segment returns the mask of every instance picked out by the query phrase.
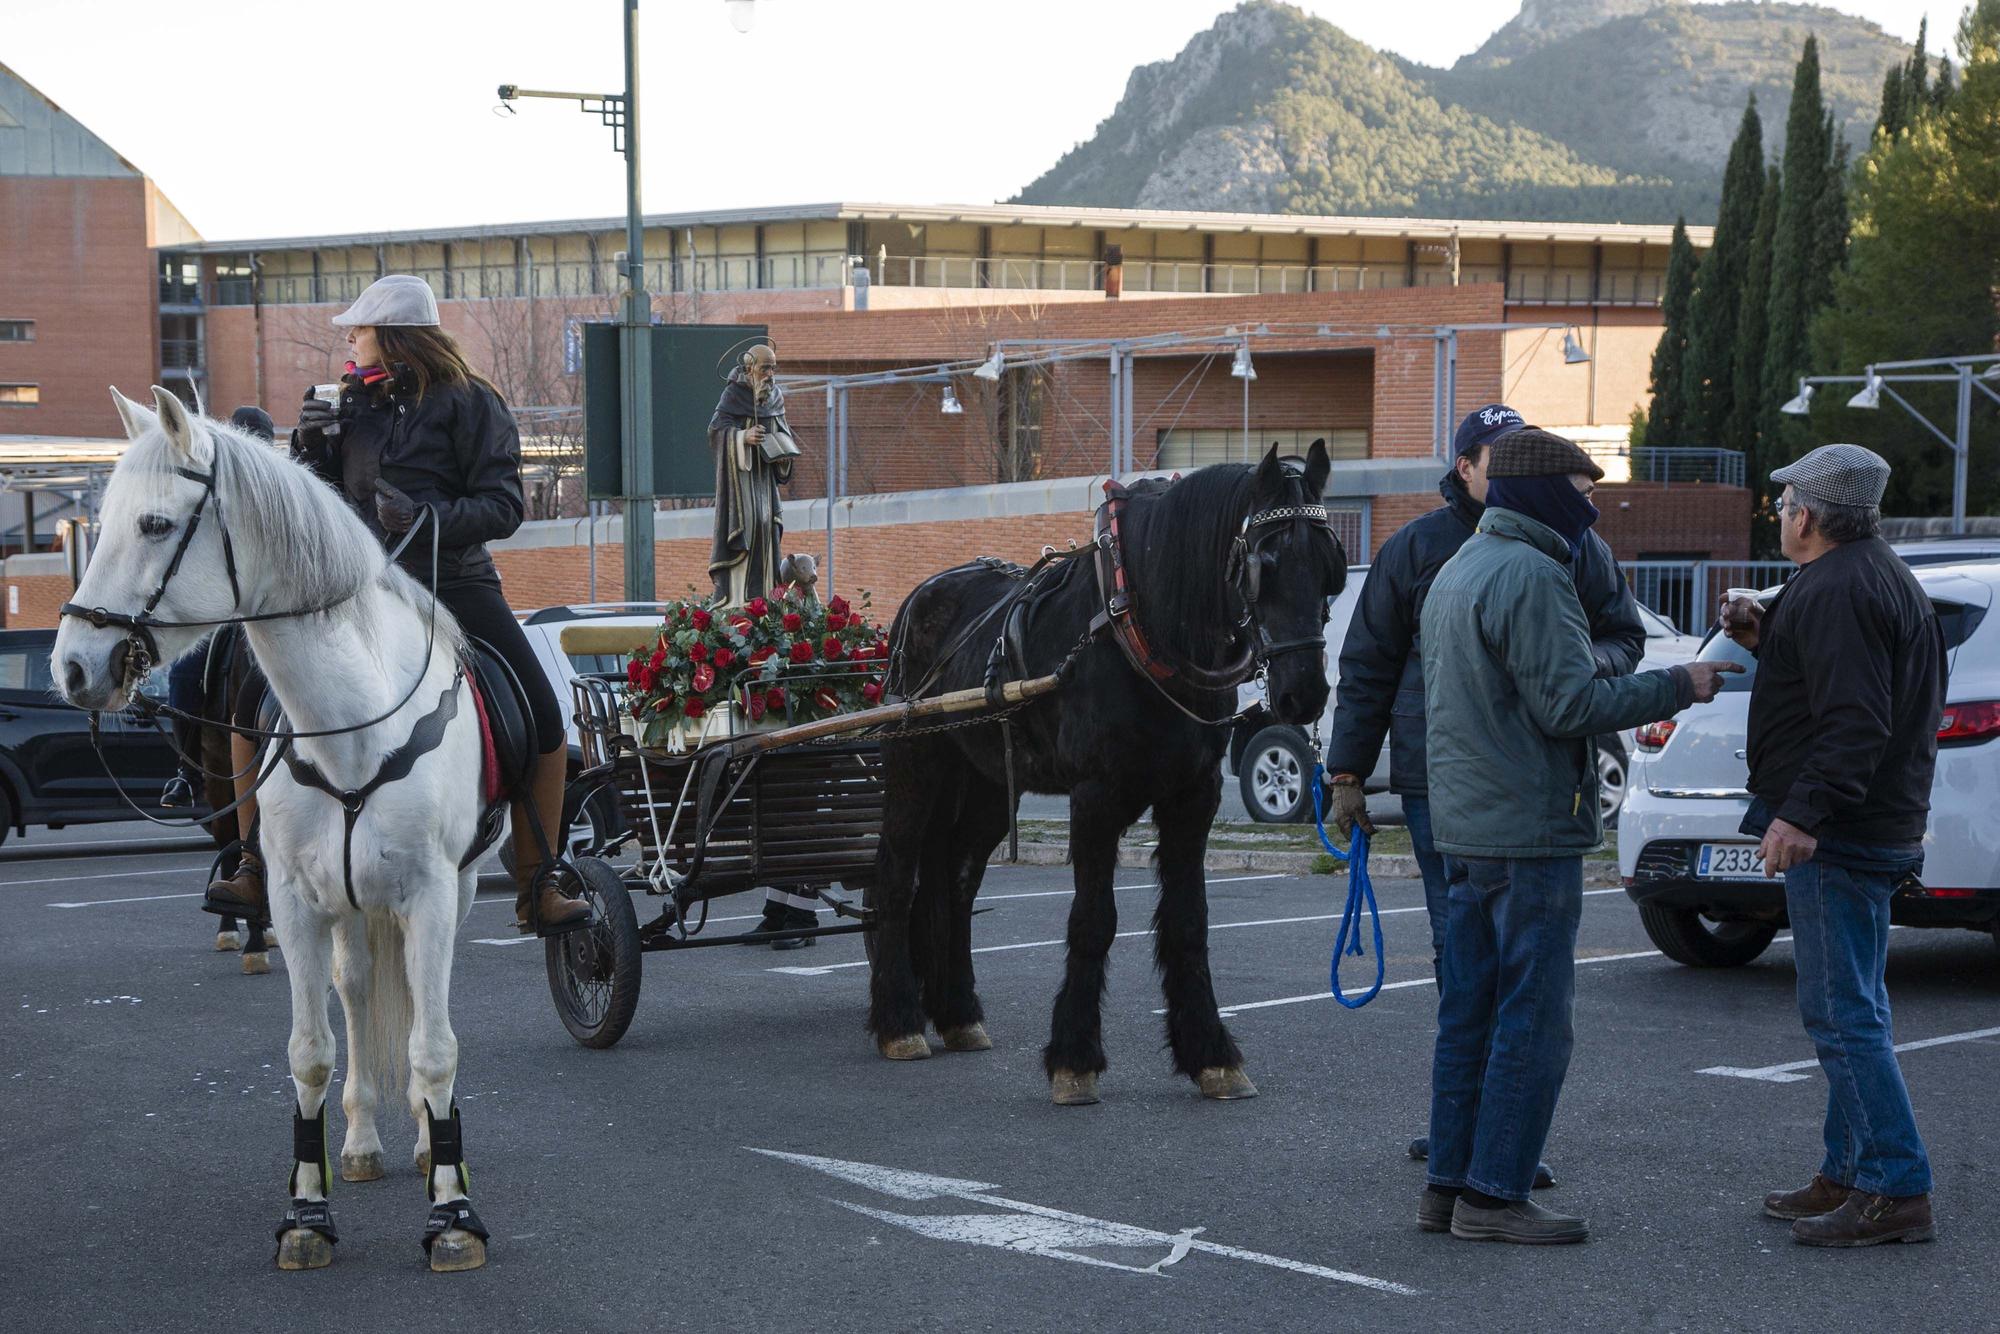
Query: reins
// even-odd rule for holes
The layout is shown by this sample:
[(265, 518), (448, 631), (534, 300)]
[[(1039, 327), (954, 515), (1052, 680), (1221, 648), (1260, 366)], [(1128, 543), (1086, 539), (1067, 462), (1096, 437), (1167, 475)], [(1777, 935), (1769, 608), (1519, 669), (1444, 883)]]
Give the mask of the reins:
[[(158, 662), (158, 646), (150, 631), (157, 628), (216, 628), (307, 617), (328, 612), (358, 596), (365, 584), (315, 607), (172, 622), (153, 616), (199, 530), (202, 517), (213, 499), (234, 606), (240, 608), (241, 594), (232, 540), (217, 483), (223, 456), (219, 445), (208, 473), (175, 466), (176, 475), (201, 483), (204, 488), (160, 581), (137, 615), (65, 601), (59, 614), (83, 620), (98, 628), (116, 626), (128, 630), (125, 677), (135, 683), (132, 694), (157, 732), (160, 715), (254, 740), (280, 742), (249, 790), (204, 819), (168, 820), (152, 815), (128, 794), (101, 750), (100, 710), (89, 710), (89, 728), (93, 749), (120, 799), (140, 817), (159, 827), (179, 829), (199, 828), (232, 813), (251, 800), (287, 759), (292, 741), (348, 735), (380, 725), (400, 712), (415, 696), (427, 675), (435, 644), (440, 537), (433, 509), (419, 506), (415, 521), (388, 553), (382, 573), (386, 576), (422, 528), (429, 527), (432, 573), (423, 664), (408, 690), (392, 707), (371, 719), (347, 726), (303, 731), (261, 728), (192, 714), (141, 694), (136, 685)], [(189, 757), (169, 738), (169, 748), (207, 779), (223, 779)], [(260, 765), (255, 762), (227, 778), (231, 783)]]

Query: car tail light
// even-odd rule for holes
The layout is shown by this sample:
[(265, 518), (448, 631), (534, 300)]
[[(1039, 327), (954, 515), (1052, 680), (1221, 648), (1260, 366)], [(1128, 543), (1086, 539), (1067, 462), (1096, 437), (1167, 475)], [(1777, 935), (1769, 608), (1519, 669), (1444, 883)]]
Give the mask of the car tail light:
[(1638, 746), (1643, 752), (1656, 752), (1662, 749), (1675, 730), (1677, 723), (1672, 720), (1665, 720), (1644, 725), (1636, 729), (1635, 738)]
[(1964, 744), (1988, 739), (2000, 734), (2000, 701), (1976, 701), (1947, 705), (1942, 713), (1937, 738), (1939, 744)]

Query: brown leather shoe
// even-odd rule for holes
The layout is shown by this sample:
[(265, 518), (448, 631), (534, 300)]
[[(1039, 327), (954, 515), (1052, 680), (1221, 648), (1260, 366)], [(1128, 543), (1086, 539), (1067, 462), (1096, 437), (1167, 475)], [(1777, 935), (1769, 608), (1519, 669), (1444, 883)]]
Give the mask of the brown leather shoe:
[(1774, 1192), (1763, 1198), (1764, 1213), (1774, 1218), (1789, 1221), (1815, 1217), (1832, 1212), (1840, 1207), (1852, 1192), (1852, 1188), (1839, 1185), (1816, 1173), (1806, 1187), (1787, 1192)]
[(532, 891), (538, 893), (539, 922), (544, 934), (551, 934), (579, 923), (589, 916), (590, 906), (582, 899), (563, 895), (560, 876), (550, 875), (541, 879), (538, 890), (525, 885), (517, 890), (516, 909), (517, 929), (525, 933), (535, 929), (529, 917), (529, 896)]
[(1936, 1236), (1929, 1194), (1897, 1198), (1855, 1191), (1833, 1212), (1816, 1217), (1801, 1219), (1792, 1223), (1793, 1238), (1801, 1244), (1824, 1247), (1862, 1247), (1893, 1241), (1912, 1243), (1932, 1241)]
[(267, 920), (267, 898), (264, 868), (257, 853), (247, 848), (240, 853), (238, 868), (233, 876), (215, 881), (208, 887), (203, 904), (204, 910), (212, 913), (242, 917), (259, 922)]

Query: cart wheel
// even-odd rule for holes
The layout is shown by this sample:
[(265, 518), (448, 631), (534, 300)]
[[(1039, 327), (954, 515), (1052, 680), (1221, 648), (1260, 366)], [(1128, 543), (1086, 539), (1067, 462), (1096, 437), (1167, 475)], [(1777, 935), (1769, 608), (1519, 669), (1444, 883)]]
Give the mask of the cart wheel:
[(623, 1035), (635, 1014), (641, 979), (641, 944), (636, 916), (627, 887), (611, 865), (599, 858), (585, 857), (574, 861), (577, 883), (572, 887), (593, 908), (590, 925), (545, 940), (545, 961), (551, 992), (561, 1023), (581, 1045), (599, 1049), (612, 1047)]

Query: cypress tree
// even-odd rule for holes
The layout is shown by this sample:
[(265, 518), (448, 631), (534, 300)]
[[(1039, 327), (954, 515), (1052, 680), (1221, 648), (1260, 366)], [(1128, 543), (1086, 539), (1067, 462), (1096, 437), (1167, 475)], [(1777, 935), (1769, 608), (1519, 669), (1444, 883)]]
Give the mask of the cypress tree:
[(1686, 443), (1719, 445), (1735, 401), (1734, 369), (1738, 323), (1745, 278), (1765, 180), (1760, 116), (1751, 94), (1725, 170), (1720, 207), (1712, 244), (1699, 265), (1689, 312), (1683, 394), (1686, 407)]
[(1733, 370), (1734, 390), (1730, 413), (1721, 435), (1724, 447), (1744, 453), (1746, 464), (1746, 480), (1753, 497), (1753, 543), (1761, 550), (1775, 544), (1775, 530), (1769, 513), (1768, 472), (1761, 443), (1761, 427), (1764, 416), (1764, 368), (1772, 255), (1782, 183), (1780, 168), (1773, 164), (1766, 170), (1757, 217), (1746, 259), (1745, 277), (1739, 312)]
[(1830, 151), (1826, 140), (1827, 112), (1821, 93), (1816, 38), (1808, 36), (1795, 72), (1783, 159), (1782, 182), (1775, 224), (1767, 306), (1767, 329), (1763, 371), (1761, 441), (1767, 456), (1762, 462), (1774, 463), (1785, 451), (1778, 443), (1784, 420), (1777, 408), (1794, 394), (1795, 381), (1808, 365), (1808, 329), (1818, 283), (1815, 276), (1816, 260), (1825, 252), (1819, 229), (1826, 210), (1825, 193)]
[[(1834, 140), (1815, 217), (1814, 247), (1808, 277), (1808, 318), (1831, 303), (1834, 297), (1836, 274), (1845, 268), (1850, 226), (1847, 202), (1848, 148), (1843, 135)], [(1828, 128), (1831, 136), (1832, 122), (1829, 115)]]
[(1673, 233), (1663, 301), (1664, 331), (1654, 353), (1651, 371), (1652, 399), (1645, 442), (1649, 446), (1686, 444), (1688, 424), (1687, 405), (1684, 394), (1689, 310), (1695, 282), (1696, 258), (1687, 235), (1684, 217), (1677, 220)]
[(1904, 70), (1902, 66), (1892, 66), (1886, 71), (1876, 127), (1876, 132), (1893, 138), (1907, 123), (1907, 102), (1903, 86)]

